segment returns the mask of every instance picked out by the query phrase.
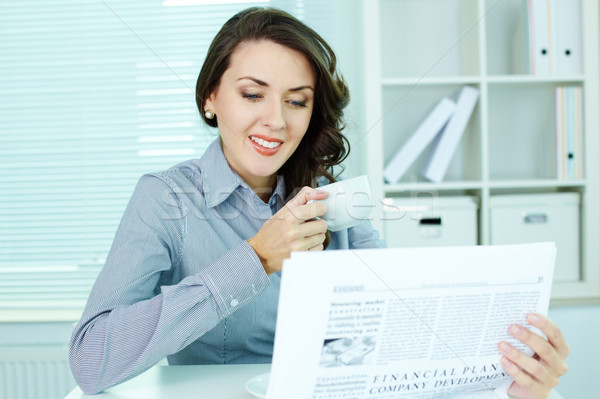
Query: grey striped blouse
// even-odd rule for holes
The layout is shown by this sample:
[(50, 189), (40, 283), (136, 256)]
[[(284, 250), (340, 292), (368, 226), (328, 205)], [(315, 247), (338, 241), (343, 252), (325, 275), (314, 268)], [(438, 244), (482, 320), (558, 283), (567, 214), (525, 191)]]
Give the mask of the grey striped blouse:
[[(77, 382), (85, 393), (96, 393), (138, 375), (167, 356), (170, 364), (261, 363), (271, 362), (280, 279), (279, 272), (267, 276), (257, 256), (245, 240), (256, 234), (264, 222), (284, 205), (286, 192), (283, 178), (279, 177), (276, 188), (268, 203), (264, 203), (229, 166), (217, 138), (200, 159), (190, 160), (163, 172), (145, 175), (140, 180), (126, 209), (105, 264), (93, 288), (80, 321), (74, 329), (70, 344), (70, 364)], [(385, 246), (369, 223), (365, 222), (357, 227), (333, 233), (329, 249), (368, 248)]]

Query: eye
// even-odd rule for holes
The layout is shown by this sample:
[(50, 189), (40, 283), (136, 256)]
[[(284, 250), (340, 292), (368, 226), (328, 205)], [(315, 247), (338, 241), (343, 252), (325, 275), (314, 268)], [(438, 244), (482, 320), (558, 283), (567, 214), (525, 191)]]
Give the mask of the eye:
[(242, 97), (254, 102), (260, 100), (262, 97), (262, 95), (253, 93), (242, 93)]
[(305, 101), (293, 100), (289, 100), (288, 103), (294, 107), (297, 108), (302, 108), (306, 107), (306, 103)]

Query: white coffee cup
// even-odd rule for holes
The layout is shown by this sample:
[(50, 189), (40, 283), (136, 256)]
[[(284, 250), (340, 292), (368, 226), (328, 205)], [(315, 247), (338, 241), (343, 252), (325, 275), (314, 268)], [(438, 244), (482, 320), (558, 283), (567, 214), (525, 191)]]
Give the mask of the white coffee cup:
[(359, 224), (368, 218), (373, 207), (372, 195), (369, 182), (366, 175), (362, 175), (351, 179), (343, 180), (316, 188), (319, 190), (328, 192), (329, 196), (325, 199), (320, 201), (324, 202), (327, 207), (327, 211), (321, 218), (327, 222), (329, 231), (337, 231), (349, 228)]

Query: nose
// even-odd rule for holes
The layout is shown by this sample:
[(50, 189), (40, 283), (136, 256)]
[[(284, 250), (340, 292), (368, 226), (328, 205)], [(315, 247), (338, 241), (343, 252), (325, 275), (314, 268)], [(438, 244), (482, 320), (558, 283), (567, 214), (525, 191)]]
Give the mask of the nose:
[(285, 111), (283, 104), (276, 101), (270, 103), (265, 111), (264, 120), (264, 124), (272, 130), (277, 131), (282, 130), (286, 128)]

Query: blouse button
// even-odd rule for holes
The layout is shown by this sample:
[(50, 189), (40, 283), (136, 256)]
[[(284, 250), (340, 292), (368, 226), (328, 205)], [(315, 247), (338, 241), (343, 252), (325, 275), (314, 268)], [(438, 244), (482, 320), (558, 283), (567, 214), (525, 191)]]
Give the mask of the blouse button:
[(231, 307), (236, 307), (239, 303), (240, 302), (236, 299), (232, 299), (230, 303)]

